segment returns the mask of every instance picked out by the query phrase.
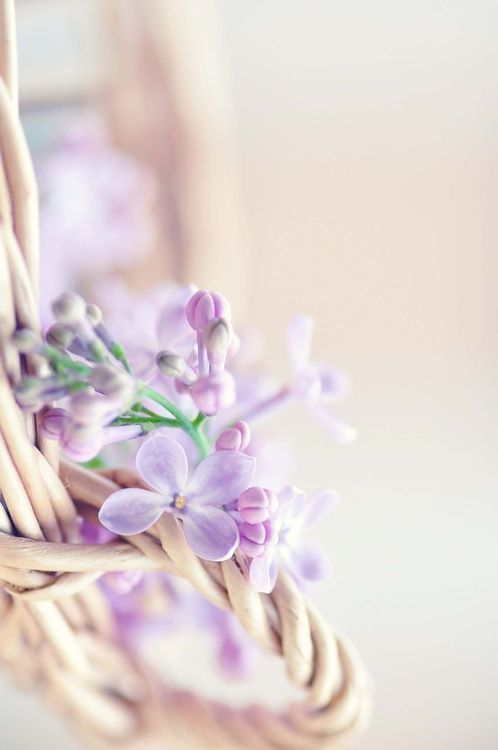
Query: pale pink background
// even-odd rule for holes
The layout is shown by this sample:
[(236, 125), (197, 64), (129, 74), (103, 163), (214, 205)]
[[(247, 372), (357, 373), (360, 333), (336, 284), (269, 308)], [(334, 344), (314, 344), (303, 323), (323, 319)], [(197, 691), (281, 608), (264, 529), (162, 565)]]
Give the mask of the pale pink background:
[[(345, 499), (340, 509), (319, 532), (334, 561), (335, 579), (321, 590), (321, 604), (333, 623), (352, 637), (372, 670), (376, 688), (376, 710), (372, 727), (360, 746), (366, 750), (492, 750), (498, 743), (496, 705), (497, 555), (497, 365), (496, 332), (498, 137), (498, 7), (493, 2), (446, 0), (354, 2), (287, 0), (256, 1), (219, 0), (234, 107), (234, 126), (251, 256), (249, 279), (252, 318), (266, 330), (269, 362), (284, 369), (283, 326), (295, 309), (311, 312), (318, 318), (316, 353), (349, 369), (354, 381), (353, 395), (340, 406), (340, 413), (360, 429), (360, 439), (351, 447), (335, 447), (297, 410), (274, 429), (300, 428), (294, 482), (312, 487), (331, 483)], [(8, 679), (0, 681), (1, 748), (72, 748), (63, 730), (34, 703), (14, 694)]]

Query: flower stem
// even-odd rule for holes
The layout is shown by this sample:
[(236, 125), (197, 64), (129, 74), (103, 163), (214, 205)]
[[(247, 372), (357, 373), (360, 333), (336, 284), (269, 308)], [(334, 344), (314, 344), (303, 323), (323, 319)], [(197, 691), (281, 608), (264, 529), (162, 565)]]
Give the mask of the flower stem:
[(197, 428), (201, 426), (205, 421), (207, 419), (206, 415), (201, 412), (200, 412), (192, 422), (192, 425)]
[(142, 395), (156, 402), (172, 414), (178, 422), (178, 426), (182, 429), (189, 435), (196, 445), (202, 459), (208, 454), (208, 445), (206, 437), (199, 429), (200, 424), (190, 421), (186, 415), (173, 403), (154, 389), (147, 385), (143, 384), (141, 390)]
[(127, 372), (131, 374), (131, 369), (128, 361), (124, 347), (118, 342), (113, 342), (111, 346), (110, 350), (113, 355), (124, 367)]
[(153, 418), (151, 417), (143, 417), (137, 414), (135, 415), (117, 417), (113, 422), (113, 426), (130, 425), (136, 424), (141, 425), (156, 425), (159, 427), (163, 426), (172, 427), (180, 427), (179, 423), (176, 419), (165, 418), (158, 416)]
[(251, 423), (284, 406), (292, 399), (292, 395), (288, 387), (286, 385), (270, 396), (254, 404), (248, 409), (246, 413), (238, 418)]
[(46, 345), (44, 348), (44, 353), (52, 365), (60, 366), (78, 373), (82, 375), (87, 375), (91, 372), (92, 368), (80, 362), (75, 361), (71, 357), (52, 346)]

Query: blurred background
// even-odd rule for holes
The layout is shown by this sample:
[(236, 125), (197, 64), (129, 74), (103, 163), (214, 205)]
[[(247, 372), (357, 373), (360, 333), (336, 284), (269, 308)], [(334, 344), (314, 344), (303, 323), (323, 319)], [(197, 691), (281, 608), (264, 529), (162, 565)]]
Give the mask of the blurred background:
[[(267, 362), (285, 374), (285, 324), (296, 310), (316, 317), (315, 358), (335, 363), (350, 372), (354, 390), (338, 411), (360, 431), (355, 444), (333, 445), (298, 408), (271, 424), (274, 434), (297, 436), (292, 481), (309, 488), (331, 485), (343, 496), (341, 507), (317, 532), (332, 557), (335, 577), (318, 591), (319, 602), (332, 624), (352, 638), (372, 671), (376, 697), (374, 721), (359, 746), (368, 750), (460, 750), (497, 748), (498, 728), (494, 691), (497, 671), (497, 470), (498, 406), (496, 200), (498, 185), (498, 6), (490, 0), (351, 1), (305, 0), (151, 0), (143, 28), (134, 19), (133, 0), (18, 0), (21, 110), (41, 176), (48, 157), (67, 134), (85, 139), (74, 123), (104, 121), (108, 139), (150, 172), (153, 185), (145, 210), (160, 216), (161, 230), (147, 233), (147, 254), (112, 269), (142, 290), (161, 275), (221, 289), (234, 301), (239, 322), (263, 329)], [(4, 750), (77, 747), (66, 728), (1, 675), (1, 743)], [(197, 668), (186, 659), (181, 663), (184, 680)], [(55, 258), (50, 279), (64, 275)], [(203, 679), (214, 694), (224, 688)]]

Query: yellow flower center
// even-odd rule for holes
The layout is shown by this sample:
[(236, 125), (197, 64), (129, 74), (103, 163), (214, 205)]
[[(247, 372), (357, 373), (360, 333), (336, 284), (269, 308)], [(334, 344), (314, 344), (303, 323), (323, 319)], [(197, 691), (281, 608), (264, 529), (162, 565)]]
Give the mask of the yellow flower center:
[(174, 507), (179, 510), (180, 510), (184, 509), (187, 503), (187, 497), (186, 497), (182, 495), (179, 495), (175, 498), (174, 503)]

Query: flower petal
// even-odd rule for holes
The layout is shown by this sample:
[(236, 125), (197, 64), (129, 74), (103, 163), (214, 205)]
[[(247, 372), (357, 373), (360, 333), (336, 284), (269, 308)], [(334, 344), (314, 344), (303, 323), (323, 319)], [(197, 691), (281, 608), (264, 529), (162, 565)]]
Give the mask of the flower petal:
[(258, 592), (270, 594), (273, 590), (277, 579), (278, 567), (278, 563), (274, 547), (268, 547), (263, 554), (258, 557), (252, 559), (250, 566), (249, 573), (250, 581)]
[(346, 396), (351, 391), (351, 381), (349, 375), (341, 370), (322, 363), (314, 363), (313, 368), (319, 379), (320, 383), (321, 397), (329, 402), (336, 401)]
[(158, 345), (152, 341), (149, 346), (127, 346), (127, 354), (133, 374), (138, 378), (150, 383), (157, 369), (155, 351)]
[(281, 553), (284, 559), (285, 564), (293, 575), (298, 579), (311, 582), (320, 580), (330, 575), (331, 569), (329, 558), (321, 548), (306, 540), (301, 540), (294, 545), (281, 549)]
[(287, 340), (289, 357), (293, 370), (297, 371), (305, 367), (309, 361), (314, 322), (310, 316), (304, 315), (296, 315), (290, 320), (287, 330)]
[(303, 491), (296, 487), (290, 485), (283, 488), (278, 494), (278, 499), (279, 505), (277, 514), (278, 526), (284, 529), (297, 529), (301, 530), (302, 524), (301, 520), (304, 516), (308, 502), (308, 497)]
[(107, 445), (132, 439), (139, 437), (144, 434), (141, 425), (122, 425), (120, 426), (110, 426), (103, 429), (103, 444)]
[(357, 430), (353, 427), (345, 423), (338, 418), (324, 406), (321, 404), (312, 404), (308, 402), (307, 407), (313, 415), (329, 433), (333, 439), (340, 443), (349, 443), (354, 441), (357, 436)]
[(255, 469), (255, 459), (243, 453), (232, 451), (219, 451), (210, 455), (199, 464), (188, 484), (186, 492), (190, 500), (199, 505), (213, 505), (218, 506), (226, 504), (235, 499), (250, 485)]
[(99, 519), (103, 526), (116, 534), (125, 535), (137, 534), (142, 532), (151, 526), (157, 521), (164, 509), (165, 499), (161, 494), (138, 488), (126, 488), (118, 491), (110, 495), (103, 504), (99, 513)]
[(178, 442), (160, 432), (152, 434), (140, 448), (136, 457), (136, 467), (144, 481), (160, 493), (171, 496), (184, 490), (186, 484), (188, 469), (188, 460), (184, 449)]
[(239, 543), (239, 534), (237, 526), (233, 518), (225, 511), (220, 508), (209, 506), (193, 506), (189, 505), (186, 513), (182, 516), (184, 533), (187, 542), (196, 555), (206, 560), (217, 561), (227, 560), (232, 556)]
[(321, 490), (310, 496), (303, 514), (302, 523), (303, 530), (307, 530), (315, 526), (330, 512), (336, 507), (339, 501), (338, 494), (330, 490)]

